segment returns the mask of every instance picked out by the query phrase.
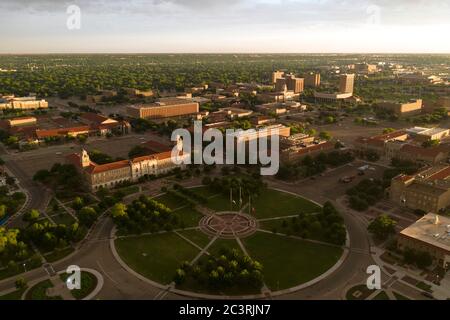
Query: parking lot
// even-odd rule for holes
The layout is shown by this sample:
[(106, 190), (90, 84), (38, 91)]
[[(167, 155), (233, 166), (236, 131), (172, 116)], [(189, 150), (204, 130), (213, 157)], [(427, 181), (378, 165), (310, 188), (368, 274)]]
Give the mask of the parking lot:
[(64, 163), (66, 155), (73, 153), (79, 153), (83, 147), (89, 151), (98, 150), (115, 158), (123, 158), (127, 159), (129, 151), (135, 146), (150, 140), (155, 140), (163, 143), (164, 138), (155, 135), (150, 133), (140, 135), (138, 134), (132, 134), (120, 137), (109, 138), (111, 139), (91, 137), (85, 145), (81, 145), (77, 143), (70, 143), (46, 147), (42, 147), (38, 149), (25, 152), (13, 152), (9, 155), (5, 155), (4, 158), (13, 160), (27, 176), (31, 178), (37, 170), (48, 169), (55, 163)]

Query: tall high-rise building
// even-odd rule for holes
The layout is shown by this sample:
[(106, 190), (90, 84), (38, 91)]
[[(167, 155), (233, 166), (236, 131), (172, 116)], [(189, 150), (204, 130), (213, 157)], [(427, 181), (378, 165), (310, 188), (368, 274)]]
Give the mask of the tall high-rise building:
[(340, 93), (353, 93), (354, 91), (354, 85), (355, 75), (353, 74), (344, 74), (340, 76), (340, 82), (339, 89)]
[(319, 87), (320, 85), (321, 77), (320, 73), (307, 73), (305, 77), (305, 81), (304, 83), (305, 87), (314, 88)]
[(284, 76), (284, 72), (282, 71), (276, 71), (272, 73), (272, 84), (276, 84), (277, 80), (283, 78)]
[(275, 91), (278, 92), (284, 92), (288, 90), (287, 81), (285, 78), (279, 78), (276, 80), (275, 87)]
[(295, 77), (293, 74), (289, 74), (285, 76), (286, 81), (287, 89), (294, 92), (295, 93), (300, 93), (304, 91), (304, 79)]

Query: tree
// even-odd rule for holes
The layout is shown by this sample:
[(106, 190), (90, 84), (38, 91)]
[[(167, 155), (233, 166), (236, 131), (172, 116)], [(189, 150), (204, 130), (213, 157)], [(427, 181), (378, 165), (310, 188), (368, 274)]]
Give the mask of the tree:
[(80, 197), (76, 197), (73, 202), (72, 204), (72, 208), (77, 211), (82, 209), (84, 204), (84, 202), (82, 198)]
[(7, 138), (5, 142), (5, 144), (9, 145), (13, 145), (18, 143), (19, 140), (18, 137), (14, 136), (11, 136)]
[(147, 155), (149, 152), (146, 148), (138, 145), (138, 146), (133, 147), (130, 151), (128, 155), (130, 159), (131, 159), (142, 156)]
[(323, 131), (319, 133), (319, 137), (324, 140), (328, 140), (327, 141), (332, 139), (332, 137), (330, 133), (326, 131)]
[(177, 285), (179, 285), (184, 282), (185, 278), (186, 278), (186, 274), (184, 270), (180, 268), (181, 269), (177, 269), (175, 274), (174, 281)]
[(422, 143), (422, 147), (427, 148), (429, 148), (437, 146), (440, 144), (440, 140), (438, 139), (434, 139), (436, 140), (428, 140)]
[(33, 180), (36, 181), (43, 182), (50, 178), (51, 177), (51, 173), (47, 170), (44, 169), (42, 170), (37, 171), (33, 177)]
[(4, 218), (6, 215), (7, 211), (7, 207), (4, 205), (0, 205), (0, 220)]
[(36, 209), (32, 209), (24, 215), (24, 221), (31, 222), (33, 222), (37, 220), (40, 216), (40, 212), (37, 210)]
[(83, 134), (82, 135), (78, 135), (77, 137), (78, 141), (82, 144), (86, 143), (88, 139), (88, 136)]
[(79, 220), (81, 224), (89, 227), (94, 223), (97, 218), (97, 212), (91, 207), (85, 207), (81, 209), (78, 215)]
[(15, 285), (16, 289), (20, 290), (25, 288), (27, 287), (27, 283), (25, 279), (22, 277), (15, 279)]
[(128, 215), (126, 211), (127, 208), (125, 204), (121, 203), (116, 203), (111, 210), (111, 216), (115, 219), (128, 218)]
[(431, 265), (433, 260), (431, 255), (427, 252), (425, 251), (421, 251), (416, 253), (416, 264), (419, 268), (424, 269), (430, 266)]
[(395, 227), (397, 223), (397, 222), (385, 214), (378, 216), (374, 221), (372, 221), (368, 227), (368, 231), (372, 233), (377, 238), (381, 240), (384, 240), (388, 238), (391, 234), (395, 234)]

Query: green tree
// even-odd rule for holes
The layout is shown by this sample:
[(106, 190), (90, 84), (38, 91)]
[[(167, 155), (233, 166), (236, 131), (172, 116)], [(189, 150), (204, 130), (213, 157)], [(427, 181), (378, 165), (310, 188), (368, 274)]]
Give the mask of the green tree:
[(4, 218), (6, 215), (7, 211), (7, 207), (3, 204), (1, 205), (0, 206), (0, 220)]
[(149, 150), (144, 147), (138, 145), (138, 146), (133, 147), (130, 151), (128, 155), (129, 159), (131, 159), (142, 156), (149, 154)]
[(422, 146), (425, 148), (429, 148), (437, 146), (440, 144), (440, 140), (438, 139), (434, 139), (436, 140), (428, 140), (422, 143)]
[(94, 223), (97, 218), (97, 212), (91, 207), (83, 207), (78, 214), (78, 217), (81, 224), (90, 227)]
[(319, 137), (324, 140), (327, 140), (328, 141), (332, 139), (332, 137), (330, 133), (326, 131), (323, 131), (319, 133)]
[(34, 209), (32, 209), (24, 215), (24, 221), (31, 222), (33, 222), (40, 218), (40, 212), (38, 210)]
[(425, 251), (421, 251), (416, 253), (416, 264), (419, 268), (424, 269), (430, 266), (431, 265), (433, 260), (431, 255), (427, 252)]
[(25, 288), (27, 287), (27, 283), (25, 279), (22, 277), (20, 277), (15, 280), (15, 285), (16, 289), (20, 290)]
[(72, 208), (77, 211), (82, 209), (84, 204), (84, 202), (82, 198), (80, 197), (76, 197), (73, 202), (72, 204)]
[(126, 211), (127, 208), (125, 204), (121, 203), (116, 203), (111, 210), (111, 216), (115, 219), (128, 218), (128, 215)]
[(383, 240), (387, 239), (390, 235), (395, 234), (395, 229), (397, 222), (387, 215), (383, 214), (378, 217), (374, 220), (372, 221), (368, 227), (368, 231), (372, 233), (377, 238), (381, 240)]
[(383, 130), (383, 134), (388, 134), (396, 131), (396, 129), (392, 128), (386, 128), (384, 129)]
[(82, 144), (86, 143), (88, 139), (88, 136), (83, 134), (82, 135), (78, 135), (77, 138), (78, 141)]

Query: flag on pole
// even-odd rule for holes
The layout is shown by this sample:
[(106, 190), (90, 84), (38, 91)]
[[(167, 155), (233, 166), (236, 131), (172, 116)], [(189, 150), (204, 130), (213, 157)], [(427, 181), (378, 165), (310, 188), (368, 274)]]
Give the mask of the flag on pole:
[(241, 207), (242, 205), (243, 201), (242, 198), (241, 186), (239, 190), (239, 194), (240, 200), (239, 198), (240, 204)]

